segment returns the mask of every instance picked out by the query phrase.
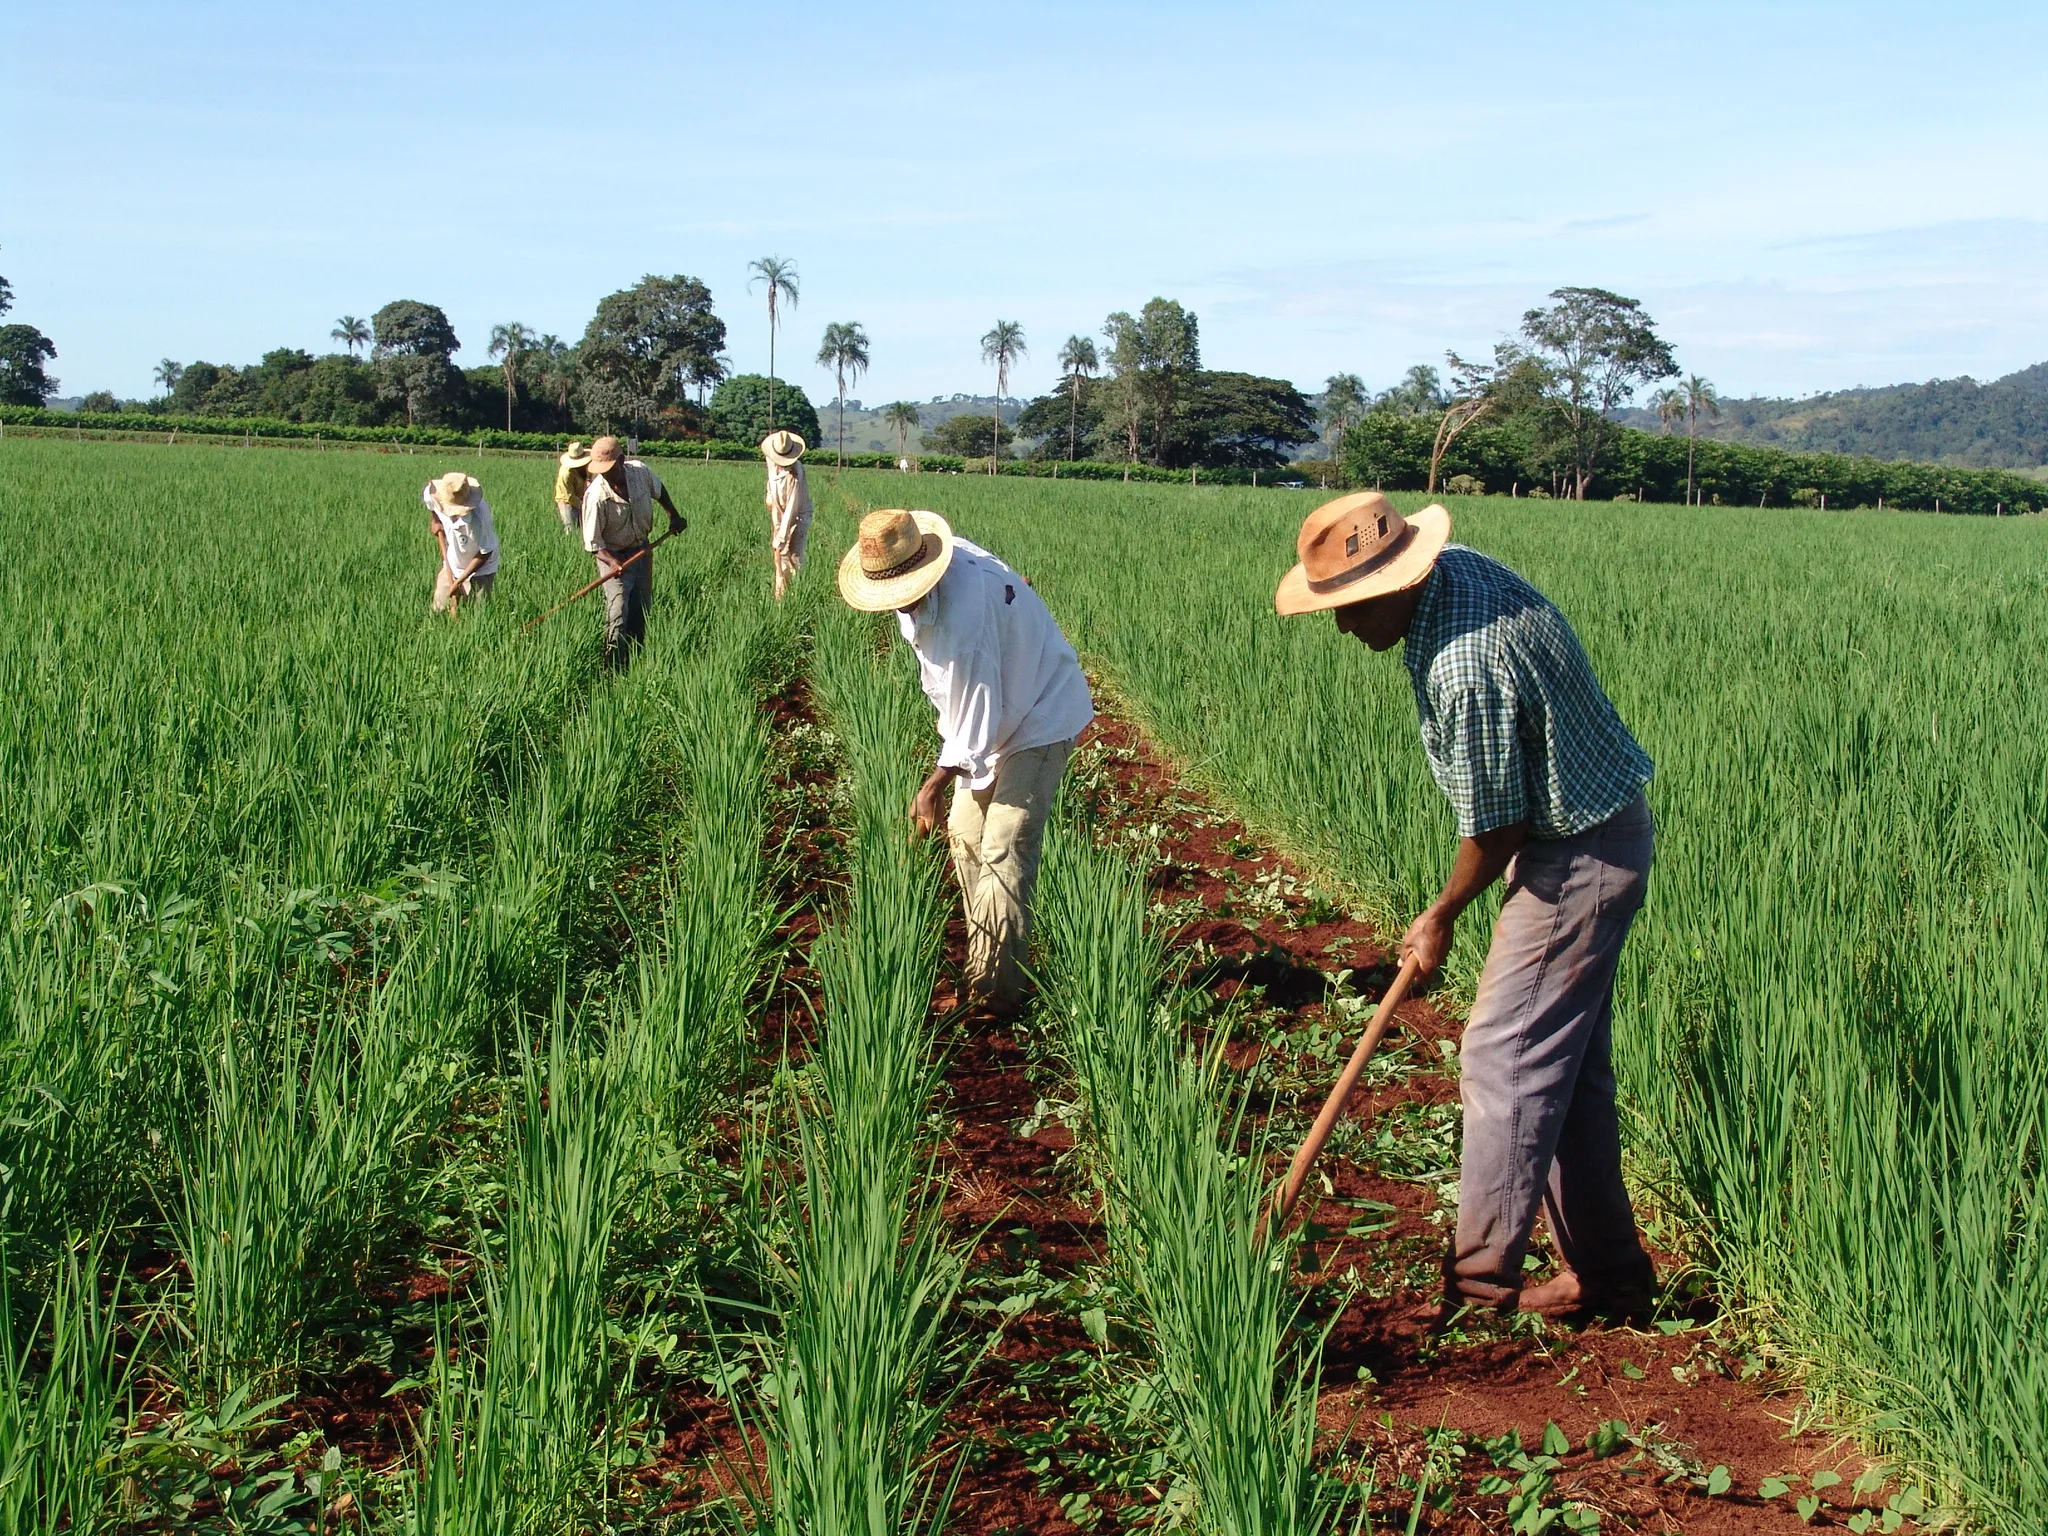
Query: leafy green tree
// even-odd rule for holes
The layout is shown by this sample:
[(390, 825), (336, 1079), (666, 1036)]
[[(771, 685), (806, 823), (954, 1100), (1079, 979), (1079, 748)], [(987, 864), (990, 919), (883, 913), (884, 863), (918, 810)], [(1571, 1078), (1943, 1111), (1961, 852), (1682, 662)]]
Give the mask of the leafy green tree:
[(1344, 435), (1351, 425), (1364, 415), (1369, 403), (1363, 380), (1356, 373), (1340, 373), (1327, 377), (1319, 409), (1322, 421), (1327, 429), (1330, 455), (1333, 461), (1341, 458)]
[(536, 360), (537, 380), (542, 393), (565, 423), (569, 418), (571, 398), (576, 378), (575, 350), (553, 333), (545, 333), (534, 343), (533, 354)]
[(1373, 408), (1411, 416), (1435, 415), (1449, 403), (1436, 367), (1419, 363), (1408, 370), (1401, 383), (1381, 393), (1374, 402)]
[(1137, 321), (1128, 312), (1114, 312), (1104, 320), (1104, 333), (1110, 344), (1108, 363), (1110, 373), (1109, 386), (1104, 392), (1104, 422), (1122, 445), (1127, 463), (1137, 463), (1146, 395), (1145, 386), (1146, 354), (1142, 332)]
[(710, 289), (698, 279), (679, 274), (671, 277), (644, 276), (638, 284), (601, 300), (577, 350), (577, 397), (582, 417), (592, 422), (644, 432), (652, 428), (667, 408), (687, 403), (687, 387), (715, 367), (726, 338), (725, 324), (713, 313)]
[(1061, 348), (1059, 360), (1069, 405), (1068, 460), (1073, 462), (1078, 456), (1078, 412), (1083, 378), (1092, 378), (1101, 366), (1093, 339), (1079, 335), (1070, 335)]
[(108, 414), (117, 412), (120, 408), (120, 402), (109, 390), (90, 391), (81, 398), (77, 409), (81, 412)]
[(183, 365), (168, 358), (161, 360), (154, 370), (153, 375), (155, 381), (167, 394), (175, 390), (184, 369)]
[(0, 404), (44, 406), (58, 387), (58, 381), (48, 376), (44, 364), (57, 356), (53, 343), (35, 327), (22, 324), (0, 326)]
[(896, 430), (899, 442), (899, 456), (906, 454), (908, 434), (919, 427), (919, 412), (916, 404), (906, 401), (898, 401), (889, 405), (882, 414), (885, 422)]
[(376, 372), (371, 365), (350, 354), (331, 354), (321, 357), (293, 381), (297, 391), (297, 420), (311, 423), (318, 422), (349, 426), (380, 426), (387, 418), (387, 408), (379, 403)]
[(511, 432), (513, 425), (513, 411), (516, 397), (519, 371), (522, 361), (532, 346), (533, 335), (524, 324), (516, 321), (495, 325), (491, 332), (487, 355), (493, 358), (503, 358), (501, 367), (506, 405), (506, 430)]
[(0, 316), (4, 316), (12, 307), (13, 302), (11, 285), (5, 277), (0, 275)]
[(999, 437), (996, 417), (977, 414), (962, 414), (950, 417), (924, 433), (924, 443), (927, 450), (970, 458), (994, 458)]
[(869, 339), (859, 322), (831, 322), (826, 326), (816, 361), (834, 371), (836, 384), (837, 442), (835, 465), (843, 465), (844, 429), (844, 410), (847, 376), (850, 372), (856, 381), (870, 366)]
[(755, 445), (779, 425), (797, 433), (813, 444), (822, 440), (818, 415), (800, 386), (784, 381), (774, 387), (774, 405), (770, 405), (771, 380), (760, 374), (739, 374), (722, 381), (712, 394), (709, 409), (711, 428), (718, 439)]
[(994, 417), (996, 428), (992, 450), (990, 473), (996, 473), (995, 459), (1001, 454), (1000, 415), (1008, 387), (1009, 372), (1015, 362), (1027, 354), (1026, 340), (1021, 323), (1000, 320), (981, 338), (981, 356), (984, 363), (994, 365), (998, 374)]
[(1584, 501), (1602, 451), (1615, 429), (1611, 414), (1629, 402), (1636, 388), (1674, 376), (1678, 370), (1667, 343), (1658, 336), (1639, 302), (1598, 288), (1566, 287), (1551, 292), (1552, 305), (1526, 311), (1521, 329), (1531, 356), (1542, 368), (1548, 382), (1545, 405), (1548, 428), (1572, 479), (1574, 496)]
[(349, 356), (355, 357), (358, 347), (366, 347), (371, 343), (372, 335), (369, 325), (358, 317), (346, 315), (339, 318), (330, 334), (330, 339), (340, 342), (346, 347)]
[(1688, 449), (1686, 483), (1687, 505), (1695, 503), (1694, 468), (1698, 422), (1701, 414), (1718, 419), (1721, 408), (1719, 397), (1711, 383), (1698, 375), (1688, 375), (1677, 390), (1683, 399), (1688, 429)]
[(765, 286), (770, 329), (769, 407), (769, 431), (775, 430), (776, 412), (775, 354), (780, 304), (786, 302), (792, 309), (799, 304), (799, 278), (794, 261), (771, 255), (749, 262), (749, 289), (758, 281)]
[(444, 312), (438, 306), (406, 300), (383, 305), (372, 318), (373, 352), (378, 372), (380, 397), (403, 407), (407, 425), (431, 425), (445, 422), (459, 406), (467, 387), (451, 361), (460, 343)]
[(1166, 443), (1184, 384), (1200, 369), (1198, 318), (1178, 302), (1156, 297), (1145, 304), (1138, 317), (1139, 336), (1144, 359), (1143, 374), (1148, 385), (1153, 414), (1155, 463), (1165, 463)]
[(1236, 372), (1200, 370), (1188, 375), (1181, 388), (1178, 414), (1164, 457), (1170, 468), (1196, 464), (1204, 468), (1271, 469), (1287, 463), (1291, 450), (1317, 439), (1316, 408), (1288, 381)]

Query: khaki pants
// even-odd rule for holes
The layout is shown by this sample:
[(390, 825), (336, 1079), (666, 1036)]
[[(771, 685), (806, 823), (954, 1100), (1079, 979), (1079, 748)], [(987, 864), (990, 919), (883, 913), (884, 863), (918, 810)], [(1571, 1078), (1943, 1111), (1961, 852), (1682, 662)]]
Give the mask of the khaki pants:
[(956, 780), (948, 824), (952, 860), (962, 890), (968, 938), (965, 990), (1001, 1007), (1013, 1007), (1021, 1000), (1028, 947), (1031, 907), (1046, 822), (1073, 746), (1070, 740), (1003, 756), (989, 789), (972, 792), (964, 779)]
[[(622, 668), (645, 636), (646, 613), (652, 597), (652, 574), (653, 557), (650, 551), (626, 566), (621, 575), (603, 582), (600, 590), (605, 606), (604, 642), (607, 664)], [(608, 551), (616, 559), (624, 562), (645, 546), (635, 546), (629, 549)]]
[[(439, 567), (433, 593), (432, 608), (434, 612), (446, 612), (450, 610), (451, 597), (455, 595), (456, 580), (444, 561)], [(495, 579), (494, 573), (476, 574), (469, 579), (466, 590), (461, 595), (466, 599), (481, 599), (489, 596)]]

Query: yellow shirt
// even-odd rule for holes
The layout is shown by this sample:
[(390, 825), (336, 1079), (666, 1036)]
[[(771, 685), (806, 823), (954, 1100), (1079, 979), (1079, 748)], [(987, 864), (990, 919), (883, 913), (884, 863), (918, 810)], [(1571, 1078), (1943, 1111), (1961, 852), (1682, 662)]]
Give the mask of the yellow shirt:
[(574, 506), (580, 510), (589, 479), (588, 467), (572, 467), (565, 465), (559, 465), (555, 484), (554, 499), (557, 504)]

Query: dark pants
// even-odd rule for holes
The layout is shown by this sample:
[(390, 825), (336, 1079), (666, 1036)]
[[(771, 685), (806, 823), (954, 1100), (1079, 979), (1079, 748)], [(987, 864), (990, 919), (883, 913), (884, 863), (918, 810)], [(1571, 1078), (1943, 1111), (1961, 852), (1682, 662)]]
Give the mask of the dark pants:
[[(622, 668), (630, 658), (632, 650), (644, 639), (647, 609), (652, 597), (652, 555), (649, 551), (625, 568), (620, 575), (604, 582), (601, 591), (605, 605), (605, 652), (607, 664)], [(617, 560), (626, 560), (647, 547), (641, 544), (630, 549), (609, 551)]]
[(1608, 821), (1567, 839), (1527, 841), (1509, 867), (1507, 892), (1461, 1048), (1464, 1137), (1456, 1240), (1446, 1276), (1450, 1289), (1468, 1300), (1501, 1303), (1522, 1287), (1522, 1265), (1540, 1204), (1566, 1264), (1591, 1292), (1647, 1290), (1653, 1278), (1623, 1182), (1611, 1045), (1613, 983), (1622, 947), (1645, 895), (1652, 858), (1653, 826), (1646, 802), (1640, 798)]

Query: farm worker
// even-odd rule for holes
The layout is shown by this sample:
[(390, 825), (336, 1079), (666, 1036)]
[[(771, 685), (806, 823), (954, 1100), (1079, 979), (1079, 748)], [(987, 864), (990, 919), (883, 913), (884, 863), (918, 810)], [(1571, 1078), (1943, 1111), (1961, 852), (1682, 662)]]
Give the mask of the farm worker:
[(581, 524), (584, 546), (594, 556), (604, 581), (606, 658), (609, 665), (622, 666), (645, 635), (645, 615), (652, 593), (652, 553), (647, 546), (657, 502), (667, 513), (669, 534), (679, 533), (687, 526), (661, 479), (638, 459), (625, 457), (617, 437), (604, 435), (591, 444), (589, 456), (589, 482), (584, 493)]
[(803, 565), (813, 509), (802, 457), (807, 445), (799, 434), (779, 429), (762, 440), (760, 447), (767, 465), (767, 485), (764, 499), (771, 516), (771, 542), (774, 571), (774, 592), (778, 602), (784, 597), (787, 585)]
[(478, 480), (456, 470), (427, 483), (423, 490), (423, 501), (429, 511), (431, 529), (441, 553), (432, 599), (432, 611), (455, 613), (460, 595), (486, 596), (491, 590), (499, 563), (498, 542), (488, 502), (483, 498)]
[(554, 499), (564, 531), (573, 535), (579, 530), (582, 504), (590, 478), (588, 468), (591, 457), (580, 441), (572, 440), (558, 460), (558, 470), (555, 484)]
[[(1654, 1280), (1623, 1181), (1611, 1053), (1612, 993), (1618, 958), (1647, 888), (1654, 832), (1644, 793), (1653, 767), (1601, 688), (1572, 628), (1559, 610), (1509, 567), (1449, 540), (1449, 512), (1433, 504), (1408, 521), (1377, 491), (1329, 501), (1307, 517), (1296, 542), (1299, 561), (1280, 582), (1274, 605), (1282, 616), (1331, 610), (1338, 630), (1381, 652), (1403, 644), (1430, 771), (1454, 810), (1460, 840), (1448, 883), (1403, 935), (1400, 951), (1428, 974), (1442, 966), (1462, 910), (1505, 873), (1505, 895), (1461, 1046), (1464, 1131), (1456, 1235), (1445, 1265), (1445, 1309), (1473, 1305), (1558, 1315), (1625, 1317), (1645, 1311)], [(1556, 1277), (1524, 1290), (1523, 1262), (1539, 1207), (1544, 1208), (1563, 1263)]]
[(1029, 582), (988, 551), (953, 535), (946, 522), (932, 512), (885, 509), (866, 515), (837, 573), (841, 595), (856, 611), (896, 613), (900, 631), (917, 656), (923, 689), (937, 710), (940, 745), (936, 766), (916, 792), (909, 808), (914, 838), (930, 835), (940, 823), (940, 793), (953, 785), (948, 830), (953, 865), (962, 890), (969, 941), (964, 994), (1004, 1016), (1021, 1005), (1031, 906), (1046, 820), (1076, 738), (1093, 718), (1092, 700), (1074, 651)]

